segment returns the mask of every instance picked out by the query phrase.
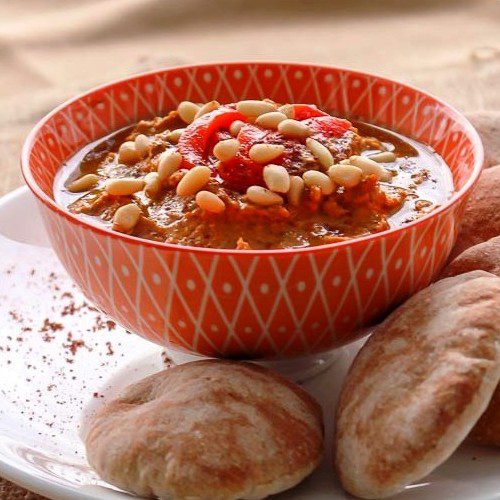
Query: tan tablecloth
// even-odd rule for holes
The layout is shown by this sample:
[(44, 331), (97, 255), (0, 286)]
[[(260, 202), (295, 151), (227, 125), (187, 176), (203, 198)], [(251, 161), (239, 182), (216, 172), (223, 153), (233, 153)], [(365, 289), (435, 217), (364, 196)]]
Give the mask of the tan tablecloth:
[[(78, 92), (103, 82), (132, 73), (169, 65), (219, 60), (254, 59), (310, 61), (351, 67), (371, 71), (419, 85), (466, 111), (485, 110), (500, 110), (500, 2), (496, 0), (469, 1), (463, 0), (320, 0), (85, 0), (7, 0), (0, 4), (0, 195), (22, 184), (18, 166), (18, 155), (25, 136), (32, 125), (55, 105)], [(0, 479), (0, 499), (38, 498)]]

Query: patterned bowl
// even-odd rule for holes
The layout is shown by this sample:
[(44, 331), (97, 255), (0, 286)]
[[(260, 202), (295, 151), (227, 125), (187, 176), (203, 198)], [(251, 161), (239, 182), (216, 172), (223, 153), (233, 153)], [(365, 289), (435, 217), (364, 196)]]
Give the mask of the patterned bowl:
[[(469, 122), (453, 108), (420, 90), (381, 77), (317, 64), (261, 63), (210, 64), (172, 68), (135, 76), (94, 89), (63, 104), (41, 120), (27, 138), (22, 155), (23, 175), (37, 199), (55, 251), (73, 279), (96, 305), (124, 327), (156, 343), (186, 352), (219, 357), (285, 358), (325, 351), (356, 339), (361, 328), (373, 323), (410, 295), (429, 284), (445, 262), (454, 243), (466, 199), (480, 173), (483, 157), (481, 141)], [(152, 242), (111, 231), (74, 216), (54, 202), (53, 181), (62, 163), (87, 143), (138, 120), (162, 114), (176, 107), (181, 100), (231, 102), (243, 99), (266, 97), (282, 102), (310, 102), (348, 117), (354, 117), (395, 130), (432, 146), (443, 157), (452, 170), (456, 191), (452, 199), (435, 211), (407, 225), (351, 241), (310, 248), (264, 251), (213, 250)]]

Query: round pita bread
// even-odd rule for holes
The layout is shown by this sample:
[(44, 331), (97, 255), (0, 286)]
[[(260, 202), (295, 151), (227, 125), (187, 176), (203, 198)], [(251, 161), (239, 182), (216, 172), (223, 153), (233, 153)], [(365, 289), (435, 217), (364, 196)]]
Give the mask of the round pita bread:
[(383, 498), (400, 492), (407, 485), (425, 476), (450, 456), (467, 435), (486, 408), (500, 378), (500, 278), (482, 271), (473, 272), (442, 280), (416, 294), (389, 316), (375, 331), (358, 354), (347, 376), (337, 410), (334, 452), (336, 468), (342, 484), (349, 493), (365, 498)]
[(466, 206), (456, 244), (452, 250), (451, 255), (451, 259), (462, 253), (466, 249), (500, 235), (500, 164), (483, 171), (477, 184)]
[(322, 457), (323, 433), (321, 408), (304, 390), (271, 371), (250, 363), (209, 360), (189, 363), (165, 370), (127, 388), (122, 396), (106, 405), (91, 419), (85, 441), (88, 461), (101, 477), (113, 485), (142, 496), (178, 499), (260, 499), (294, 486), (315, 469)]
[(446, 266), (441, 275), (440, 279), (466, 273), (475, 270), (484, 270), (500, 277), (500, 236), (499, 236), (469, 248), (463, 252)]
[(500, 447), (500, 384), (495, 391), (493, 396), (487, 409), (483, 414), (469, 435), (472, 441), (481, 445), (495, 446)]

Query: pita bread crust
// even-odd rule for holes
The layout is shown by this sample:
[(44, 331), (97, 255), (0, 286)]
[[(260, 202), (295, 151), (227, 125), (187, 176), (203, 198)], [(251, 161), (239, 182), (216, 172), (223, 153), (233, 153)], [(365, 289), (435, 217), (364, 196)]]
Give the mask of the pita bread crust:
[(398, 493), (404, 486), (425, 476), (450, 456), (467, 435), (486, 408), (500, 377), (500, 279), (484, 271), (475, 271), (460, 276), (442, 280), (415, 295), (393, 313), (380, 325), (360, 351), (348, 374), (337, 410), (334, 456), (337, 471), (344, 488), (350, 493), (365, 498), (382, 498)]
[(499, 236), (469, 248), (463, 252), (451, 262), (448, 265), (441, 274), (441, 278), (454, 276), (475, 270), (484, 270), (500, 277), (500, 236)]
[[(500, 235), (480, 244), (474, 246), (466, 250), (453, 260), (444, 270), (441, 276), (443, 278), (454, 276), (475, 270), (484, 270), (500, 277)], [(500, 446), (500, 386), (498, 386), (490, 403), (486, 411), (471, 432), (470, 436), (472, 440), (478, 444), (485, 445)]]
[(471, 122), (478, 132), (484, 147), (485, 159), (484, 168), (490, 167), (496, 164), (500, 163), (500, 143), (499, 139), (500, 135), (500, 112), (496, 111), (479, 111), (467, 114), (467, 117)]
[(178, 499), (259, 499), (292, 487), (314, 470), (322, 457), (323, 435), (321, 408), (303, 389), (266, 369), (249, 363), (208, 360), (190, 363), (165, 370), (127, 388), (121, 397), (104, 406), (92, 419), (85, 441), (88, 461), (101, 477), (110, 483), (139, 495)]
[(500, 191), (499, 187), (500, 181), (500, 164), (483, 171), (468, 201), (466, 206), (456, 244), (452, 250), (451, 259), (460, 254), (466, 249), (500, 235)]

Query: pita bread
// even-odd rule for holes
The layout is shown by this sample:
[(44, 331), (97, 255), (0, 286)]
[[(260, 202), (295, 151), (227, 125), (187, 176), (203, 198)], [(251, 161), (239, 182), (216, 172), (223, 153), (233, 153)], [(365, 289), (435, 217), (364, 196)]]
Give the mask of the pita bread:
[(121, 397), (104, 406), (91, 420), (85, 442), (88, 461), (101, 477), (110, 483), (138, 495), (177, 499), (260, 499), (287, 489), (297, 484), (314, 470), (322, 457), (323, 435), (321, 408), (304, 390), (271, 371), (250, 363), (209, 360), (189, 363), (165, 370), (127, 388)]
[(487, 168), (500, 163), (500, 111), (479, 111), (467, 115), (468, 118), (479, 133), (481, 139), (484, 147), (485, 157), (484, 167)]
[(451, 253), (451, 259), (462, 253), (466, 249), (500, 235), (500, 164), (483, 171), (477, 184), (466, 206), (456, 244)]
[(487, 409), (481, 417), (469, 435), (472, 441), (478, 444), (483, 445), (495, 446), (500, 447), (500, 384), (495, 391), (493, 396)]
[(499, 236), (469, 248), (462, 253), (447, 265), (441, 274), (441, 278), (454, 276), (475, 270), (484, 270), (500, 277), (500, 236)]
[[(475, 270), (482, 270), (487, 271), (500, 277), (500, 236), (491, 239), (486, 242), (474, 246), (466, 250), (453, 260), (444, 270), (440, 279), (461, 274)], [(487, 445), (500, 446), (500, 386), (498, 386), (490, 403), (486, 411), (483, 415), (470, 434), (471, 439), (478, 444)]]
[(482, 271), (473, 272), (442, 280), (416, 294), (389, 316), (375, 331), (358, 354), (347, 376), (337, 410), (334, 456), (337, 471), (344, 488), (350, 493), (365, 498), (383, 498), (400, 492), (407, 485), (425, 476), (450, 456), (467, 435), (486, 408), (500, 378), (500, 278)]

